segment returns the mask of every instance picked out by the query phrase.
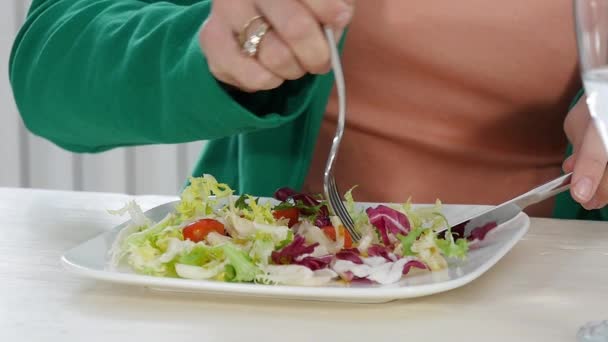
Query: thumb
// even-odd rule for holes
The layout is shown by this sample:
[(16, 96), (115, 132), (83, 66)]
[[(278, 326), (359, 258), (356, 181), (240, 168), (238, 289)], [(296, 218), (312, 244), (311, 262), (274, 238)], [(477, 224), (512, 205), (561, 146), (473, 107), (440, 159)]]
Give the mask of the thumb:
[(608, 159), (600, 137), (594, 125), (593, 121), (589, 121), (580, 147), (577, 149), (572, 182), (571, 194), (576, 201), (584, 205), (590, 201), (595, 193), (605, 171)]

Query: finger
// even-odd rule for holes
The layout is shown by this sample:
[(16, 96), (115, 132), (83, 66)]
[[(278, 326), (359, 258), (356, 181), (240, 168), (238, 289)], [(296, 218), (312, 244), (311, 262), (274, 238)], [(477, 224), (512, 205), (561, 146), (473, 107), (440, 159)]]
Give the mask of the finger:
[[(217, 76), (216, 75), (216, 79), (222, 83), (229, 85), (225, 88), (230, 91), (235, 90), (243, 90), (243, 85), (242, 85), (235, 79), (232, 76), (228, 75), (223, 75), (219, 77)], [(235, 88), (237, 89), (232, 89)]]
[(303, 76), (306, 72), (300, 64), (287, 45), (274, 32), (269, 31), (261, 42), (259, 47), (258, 58), (261, 64), (276, 75), (283, 79), (294, 80)]
[(342, 0), (301, 0), (302, 3), (314, 14), (318, 21), (324, 24), (329, 25), (336, 29), (344, 29), (352, 18), (354, 10), (353, 2), (349, 3)]
[(584, 95), (578, 102), (571, 110), (568, 114), (564, 122), (564, 130), (569, 140), (575, 147), (575, 148), (579, 146), (582, 141), (586, 128), (590, 121), (590, 117), (586, 103), (586, 98)]
[(344, 29), (340, 29), (338, 30), (334, 30), (334, 37), (336, 41), (340, 41), (341, 38), (344, 32)]
[(227, 85), (226, 90), (229, 92), (238, 91), (247, 92), (251, 93), (259, 90), (261, 89), (257, 89), (247, 86), (249, 85), (243, 84), (229, 74), (222, 79), (217, 79), (219, 80)]
[(567, 173), (571, 172), (574, 170), (574, 166), (576, 162), (576, 155), (574, 154), (570, 156), (563, 162), (562, 167), (563, 171)]
[(289, 0), (258, 0), (259, 10), (264, 14), (271, 24), (274, 30), (278, 35), (289, 47), (297, 59), (300, 65), (307, 71), (314, 74), (326, 73), (329, 69), (330, 61), (330, 53), (328, 44), (317, 20), (310, 10), (301, 3), (297, 1)]
[(608, 173), (605, 171), (599, 184), (596, 192), (592, 199), (589, 201), (585, 207), (588, 209), (600, 209), (608, 204)]
[(214, 50), (219, 48), (225, 51), (227, 47), (217, 45), (223, 45), (224, 42), (221, 31), (218, 26), (217, 21), (210, 17), (203, 24), (199, 33), (199, 43), (206, 58), (208, 67), (212, 75), (219, 81), (232, 86), (239, 86), (238, 82), (229, 74), (227, 69), (221, 67), (217, 64), (217, 60), (214, 56)]
[(284, 80), (275, 75), (260, 64), (254, 59), (243, 54), (230, 26), (224, 24), (224, 21), (218, 20), (218, 18), (211, 18), (204, 24), (199, 36), (201, 47), (206, 57), (210, 71), (218, 79), (229, 84), (234, 85), (245, 91), (252, 91), (273, 89), (279, 86)]
[(598, 133), (592, 122), (589, 122), (585, 131), (580, 148), (577, 152), (576, 162), (574, 166), (574, 170), (572, 182), (573, 185), (571, 193), (575, 200), (584, 205), (588, 203), (592, 198), (606, 169), (607, 157)]

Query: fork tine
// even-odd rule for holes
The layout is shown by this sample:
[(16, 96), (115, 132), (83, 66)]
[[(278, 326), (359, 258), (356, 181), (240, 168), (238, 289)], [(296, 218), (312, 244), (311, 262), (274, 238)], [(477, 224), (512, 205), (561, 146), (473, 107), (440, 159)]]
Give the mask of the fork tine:
[(336, 207), (336, 213), (341, 220), (342, 221), (343, 221), (345, 227), (348, 231), (354, 241), (357, 241), (361, 239), (360, 235), (353, 226), (350, 225), (347, 219), (346, 220), (348, 214), (340, 208), (339, 203)]
[[(347, 210), (346, 209), (339, 198), (334, 198), (334, 201), (336, 208), (337, 213), (341, 220), (344, 225), (350, 230), (354, 230), (354, 223)], [(354, 232), (351, 232), (351, 235), (356, 234), (354, 235), (359, 235)]]
[[(343, 211), (340, 205), (337, 197), (334, 191), (334, 189), (331, 189), (329, 197), (336, 215), (342, 216), (343, 215)], [(342, 219), (342, 217), (341, 216), (342, 223), (346, 224), (350, 222), (344, 222), (347, 220)]]
[(340, 201), (340, 205), (346, 219), (346, 224), (349, 225), (354, 235), (360, 237), (360, 235), (358, 231), (356, 229), (355, 224), (348, 211), (343, 205), (341, 199)]
[(344, 205), (340, 197), (339, 192), (336, 185), (335, 180), (332, 175), (329, 180), (329, 189), (330, 187), (329, 195), (331, 204), (336, 214), (341, 220), (349, 232), (352, 238), (356, 241), (360, 240), (361, 236), (359, 232), (356, 230), (354, 222), (351, 217), (348, 211)]
[[(330, 196), (336, 208), (336, 210), (340, 210), (342, 214), (343, 212), (344, 214), (344, 206), (340, 198), (339, 192), (336, 185), (334, 177), (332, 176), (329, 181), (330, 191)], [(342, 223), (348, 224), (352, 223), (350, 219), (349, 221), (349, 216), (343, 220), (348, 222), (344, 222)]]

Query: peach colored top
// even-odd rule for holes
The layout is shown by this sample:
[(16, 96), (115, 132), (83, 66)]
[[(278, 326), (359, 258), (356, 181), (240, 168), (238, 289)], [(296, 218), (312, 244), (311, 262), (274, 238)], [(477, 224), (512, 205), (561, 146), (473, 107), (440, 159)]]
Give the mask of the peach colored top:
[[(444, 203), (497, 204), (559, 174), (567, 143), (562, 126), (569, 104), (580, 86), (572, 18), (571, 0), (513, 0), (507, 1), (461, 0), (412, 1), (396, 0), (362, 0), (357, 2), (356, 14), (346, 40), (343, 59), (347, 91), (347, 126), (336, 166), (336, 177), (343, 190), (358, 183), (355, 195), (358, 200), (404, 202), (410, 195), (416, 203), (430, 203), (439, 197)], [(337, 113), (337, 101), (335, 91), (330, 99), (305, 187), (306, 191), (321, 192), (323, 170), (335, 128)], [(533, 215), (546, 216), (551, 214), (552, 200), (529, 211)]]

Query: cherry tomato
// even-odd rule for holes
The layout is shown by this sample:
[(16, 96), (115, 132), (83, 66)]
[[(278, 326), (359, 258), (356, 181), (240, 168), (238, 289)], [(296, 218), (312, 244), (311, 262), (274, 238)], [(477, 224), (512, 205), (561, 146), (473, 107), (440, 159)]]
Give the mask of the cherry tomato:
[(287, 218), (289, 220), (288, 224), (289, 228), (298, 223), (299, 217), (299, 212), (298, 208), (293, 207), (291, 208), (290, 208), (274, 210), (273, 215), (275, 219)]
[(201, 219), (183, 228), (183, 234), (185, 239), (195, 242), (203, 241), (210, 232), (216, 232), (220, 234), (224, 235), (225, 233), (224, 225), (220, 222), (216, 220), (212, 219)]
[[(344, 239), (344, 247), (347, 248), (352, 248), (352, 239), (351, 235), (347, 232), (343, 226), (339, 226), (339, 234), (345, 236)], [(330, 239), (334, 241), (336, 241), (336, 231), (334, 227), (332, 226), (326, 226), (322, 228), (321, 228), (326, 236)]]

